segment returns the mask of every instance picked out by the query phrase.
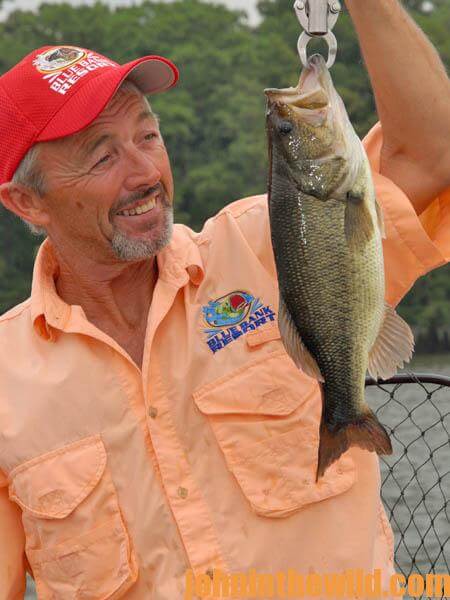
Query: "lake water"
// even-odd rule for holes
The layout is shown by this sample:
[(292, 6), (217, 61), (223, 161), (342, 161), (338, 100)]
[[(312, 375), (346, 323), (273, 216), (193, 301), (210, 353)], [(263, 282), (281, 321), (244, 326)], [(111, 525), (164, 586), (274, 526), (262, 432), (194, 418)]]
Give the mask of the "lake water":
[[(395, 539), (396, 571), (407, 575), (411, 572), (418, 572), (424, 575), (429, 572), (450, 573), (450, 510), (448, 504), (450, 497), (450, 387), (434, 392), (439, 386), (428, 384), (423, 385), (401, 385), (396, 389), (392, 386), (383, 386), (382, 390), (372, 387), (367, 389), (367, 401), (390, 433), (394, 452), (392, 456), (381, 458), (382, 496), (388, 517), (394, 530)], [(422, 357), (416, 357), (408, 367), (408, 371), (439, 374), (450, 377), (450, 354)], [(31, 579), (28, 580), (26, 600), (34, 600), (36, 597)]]

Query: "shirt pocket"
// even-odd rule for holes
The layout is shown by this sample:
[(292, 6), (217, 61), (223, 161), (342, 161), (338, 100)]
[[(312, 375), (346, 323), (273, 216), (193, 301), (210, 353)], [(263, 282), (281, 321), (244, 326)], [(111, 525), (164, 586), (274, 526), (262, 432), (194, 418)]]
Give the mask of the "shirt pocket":
[(40, 456), (14, 469), (10, 475), (10, 498), (19, 504), (23, 510), (23, 521), (26, 537), (26, 553), (33, 571), (39, 598), (43, 600), (67, 599), (102, 600), (122, 597), (137, 578), (137, 567), (134, 552), (120, 510), (117, 496), (107, 464), (106, 449), (99, 434), (76, 442)]
[[(299, 510), (306, 505), (330, 498), (348, 490), (356, 480), (356, 468), (352, 458), (347, 451), (328, 468), (323, 477), (316, 482), (321, 404), (319, 383), (299, 370), (283, 348), (258, 357), (227, 375), (200, 387), (192, 393), (195, 404), (209, 421), (229, 468), (254, 511), (260, 515), (268, 517), (285, 517)], [(263, 343), (277, 338), (273, 332), (257, 341)], [(256, 336), (247, 342), (253, 349), (256, 345)]]

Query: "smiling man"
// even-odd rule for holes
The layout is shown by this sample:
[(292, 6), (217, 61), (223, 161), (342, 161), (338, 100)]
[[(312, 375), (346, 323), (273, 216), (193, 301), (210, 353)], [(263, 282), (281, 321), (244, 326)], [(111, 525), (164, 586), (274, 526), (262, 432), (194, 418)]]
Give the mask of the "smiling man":
[(127, 81), (118, 91), (99, 117), (85, 129), (67, 138), (37, 147), (35, 169), (46, 168), (42, 174), (44, 194), (28, 197), (21, 185), (8, 189), (7, 198), (18, 208), (28, 201), (36, 203), (34, 208), (41, 213), (40, 225), (45, 227), (54, 244), (60, 271), (57, 287), (58, 294), (69, 303), (82, 305), (89, 320), (116, 340), (141, 368), (146, 320), (149, 307), (148, 289), (154, 286), (157, 271), (156, 254), (170, 242), (173, 223), (173, 184), (169, 161), (156, 118), (139, 90)]
[[(40, 49), (4, 77), (4, 97), (21, 98), (13, 86), (20, 85), (19, 78), (28, 67), (36, 82), (27, 91), (22, 116), (36, 110), (36, 94), (44, 94), (48, 102), (41, 112), (57, 110), (58, 125), (51, 120), (39, 133), (27, 122), (28, 134), (35, 144), (15, 173), (10, 184), (1, 190), (4, 204), (25, 220), (44, 230), (52, 241), (59, 268), (57, 291), (68, 303), (82, 306), (89, 320), (117, 341), (141, 367), (146, 319), (151, 299), (147, 293), (154, 285), (157, 272), (155, 255), (170, 241), (173, 224), (173, 183), (169, 161), (157, 120), (142, 92), (161, 91), (174, 84), (177, 78), (177, 69), (168, 61), (157, 58), (134, 62), (119, 69), (112, 61), (92, 52), (76, 48)], [(14, 147), (8, 146), (5, 170), (14, 168), (28, 142), (23, 130)], [(77, 101), (84, 92), (92, 115), (77, 114)], [(96, 111), (101, 114), (91, 122)]]
[[(177, 81), (177, 69), (165, 58), (150, 56), (122, 66), (90, 50), (65, 46), (37, 49), (0, 79), (0, 198), (7, 209), (48, 235), (36, 256), (31, 297), (0, 317), (0, 599), (23, 598), (25, 570), (33, 574), (39, 598), (181, 600), (194, 575), (203, 598), (218, 572), (247, 574), (250, 582), (253, 571), (277, 575), (276, 596), (267, 588), (267, 597), (285, 597), (289, 575), (379, 569), (385, 590), (393, 570), (393, 535), (380, 500), (378, 456), (352, 447), (315, 482), (321, 403), (320, 384), (297, 369), (285, 351), (277, 324), (278, 292), (265, 195), (230, 203), (197, 234), (181, 224), (173, 225), (173, 184), (169, 161), (157, 120), (143, 95), (165, 91)], [(394, 307), (418, 277), (450, 259), (448, 175), (439, 160), (425, 182), (418, 176), (442, 150), (441, 140), (429, 138), (425, 162), (395, 152), (394, 137), (384, 141), (379, 124), (365, 140), (379, 200), (385, 214), (386, 298)], [(428, 51), (429, 44), (399, 12), (396, 35), (402, 32), (406, 47), (411, 36)], [(435, 93), (446, 80), (445, 72), (435, 56)], [(411, 164), (407, 196), (398, 184), (404, 181), (405, 164)], [(419, 105), (421, 90), (408, 88), (409, 102)], [(417, 63), (426, 79), (429, 67), (418, 51)], [(398, 93), (403, 92), (402, 67), (398, 75)], [(386, 162), (385, 148), (391, 152), (392, 162)], [(389, 179), (382, 171), (389, 163)]]

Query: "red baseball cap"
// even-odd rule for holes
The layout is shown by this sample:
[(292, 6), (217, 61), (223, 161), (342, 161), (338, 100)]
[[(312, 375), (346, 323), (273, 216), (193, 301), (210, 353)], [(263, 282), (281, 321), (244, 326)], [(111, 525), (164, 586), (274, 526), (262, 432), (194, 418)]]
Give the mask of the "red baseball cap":
[(93, 51), (79, 47), (65, 46), (46, 46), (33, 51), (0, 78), (0, 184), (10, 181), (20, 162), (32, 145), (38, 142), (51, 140), (67, 136), (82, 130), (99, 115), (125, 79), (131, 80), (144, 94), (154, 94), (167, 90), (178, 82), (178, 70), (170, 60), (156, 55), (147, 56), (122, 65)]

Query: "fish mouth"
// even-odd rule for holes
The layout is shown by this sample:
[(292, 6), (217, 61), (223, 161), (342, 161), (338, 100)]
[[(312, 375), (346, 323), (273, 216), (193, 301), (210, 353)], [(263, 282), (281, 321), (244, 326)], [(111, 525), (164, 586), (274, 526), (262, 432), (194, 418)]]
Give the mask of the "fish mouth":
[(268, 99), (269, 105), (288, 106), (297, 113), (304, 114), (304, 110), (324, 110), (329, 106), (330, 100), (330, 95), (329, 91), (332, 84), (331, 78), (324, 59), (320, 54), (315, 54), (309, 60), (309, 67), (303, 69), (297, 86), (283, 89), (270, 88), (263, 90)]

